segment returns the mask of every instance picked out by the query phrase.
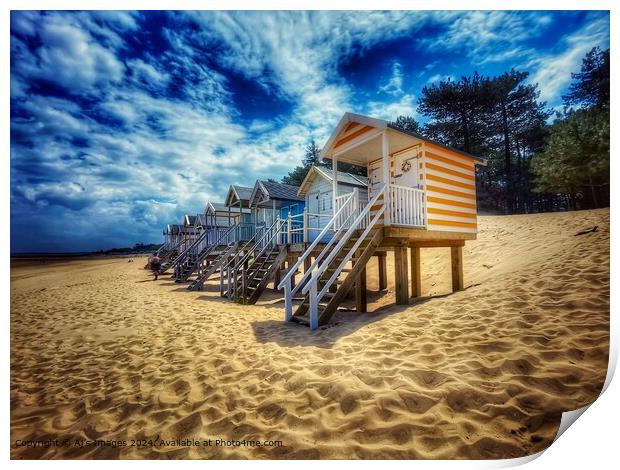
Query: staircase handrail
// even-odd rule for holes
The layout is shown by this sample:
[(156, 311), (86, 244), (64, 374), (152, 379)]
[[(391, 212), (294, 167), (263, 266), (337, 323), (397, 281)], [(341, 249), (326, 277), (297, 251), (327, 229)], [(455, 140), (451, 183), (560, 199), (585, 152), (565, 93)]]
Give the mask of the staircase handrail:
[[(312, 275), (312, 277), (308, 283), (302, 288), (302, 293), (307, 294), (310, 289), (310, 284), (317, 282), (320, 277), (350, 238), (355, 230), (357, 230), (359, 225), (365, 220), (366, 216), (370, 213), (370, 209), (375, 205), (381, 195), (384, 195), (387, 187), (385, 183), (382, 188), (377, 193), (366, 205), (358, 215), (353, 223), (349, 227), (344, 235), (338, 242), (336, 246), (329, 254), (325, 260)], [(372, 222), (367, 225), (364, 235), (367, 234), (371, 227), (375, 225), (378, 219), (375, 215)], [(364, 237), (359, 237), (357, 245), (358, 247)], [(385, 209), (385, 204), (383, 204), (380, 213), (382, 214)], [(321, 254), (326, 251), (324, 249)]]
[[(297, 261), (289, 270), (278, 285), (278, 289), (282, 289), (287, 283), (290, 283), (291, 278), (305, 260), (310, 255), (312, 251), (329, 231), (341, 214), (354, 198), (354, 192), (350, 193), (348, 198), (338, 211), (332, 217), (320, 233), (300, 257)], [(327, 245), (331, 246), (331, 242)], [(332, 237), (333, 240), (336, 237)], [(311, 270), (307, 271), (311, 273)], [(315, 258), (315, 261), (314, 266), (316, 262)]]
[(214, 250), (218, 247), (224, 244), (223, 242), (227, 239), (232, 232), (237, 228), (239, 224), (238, 223), (230, 226), (225, 230), (225, 232), (220, 235), (214, 244), (208, 246), (208, 248), (201, 253), (199, 257), (195, 260), (195, 264), (199, 264)]
[[(284, 219), (276, 218), (276, 219), (269, 228), (266, 229), (259, 240), (254, 245), (254, 247), (261, 246), (261, 244), (267, 236), (269, 238), (262, 247), (261, 250), (257, 256), (263, 253), (268, 245), (268, 244), (272, 242), (279, 232), (279, 228), (283, 225), (279, 223), (285, 221)], [(237, 262), (233, 268), (235, 272), (249, 259), (251, 255), (254, 250), (252, 250), (247, 253)], [(274, 230), (275, 227), (274, 235), (269, 236), (270, 232)], [(278, 223), (281, 226), (276, 227)]]
[(206, 238), (214, 229), (217, 233), (218, 227), (210, 227), (212, 228), (207, 228), (195, 239), (193, 243), (186, 248), (174, 261), (170, 267), (171, 268), (176, 266), (187, 258), (194, 248)]

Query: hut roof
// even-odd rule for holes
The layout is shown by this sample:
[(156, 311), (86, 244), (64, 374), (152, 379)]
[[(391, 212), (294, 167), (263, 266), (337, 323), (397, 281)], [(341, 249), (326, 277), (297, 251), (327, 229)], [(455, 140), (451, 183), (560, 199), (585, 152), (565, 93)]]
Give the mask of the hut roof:
[(353, 123), (362, 125), (366, 128), (374, 128), (374, 134), (373, 139), (377, 138), (381, 131), (390, 130), (406, 136), (412, 137), (420, 141), (425, 141), (445, 149), (468, 157), (474, 160), (474, 162), (480, 165), (487, 165), (486, 159), (479, 157), (458, 149), (454, 148), (413, 132), (405, 130), (390, 122), (384, 120), (347, 112), (343, 116), (336, 127), (328, 140), (321, 150), (321, 158), (330, 157), (333, 149), (337, 146), (336, 140), (345, 127)]
[(194, 215), (185, 215), (184, 225), (189, 226), (194, 226), (196, 221), (196, 216)]
[(251, 199), (253, 188), (236, 185), (230, 185), (228, 193), (226, 198), (225, 205), (229, 207), (238, 204), (239, 200), (243, 203), (249, 203), (250, 198)]
[(268, 181), (261, 181), (259, 182), (264, 190), (265, 195), (266, 195), (271, 199), (282, 200), (303, 201), (303, 198), (298, 195), (299, 187), (286, 184)]
[[(327, 167), (318, 165), (313, 165), (299, 188), (298, 194), (301, 196), (305, 195), (308, 191), (313, 181), (318, 177), (322, 177), (329, 181), (333, 181), (333, 174), (331, 169)], [(368, 184), (368, 177), (357, 175), (346, 172), (338, 171), (337, 175), (338, 183), (341, 184), (363, 188), (367, 188)]]

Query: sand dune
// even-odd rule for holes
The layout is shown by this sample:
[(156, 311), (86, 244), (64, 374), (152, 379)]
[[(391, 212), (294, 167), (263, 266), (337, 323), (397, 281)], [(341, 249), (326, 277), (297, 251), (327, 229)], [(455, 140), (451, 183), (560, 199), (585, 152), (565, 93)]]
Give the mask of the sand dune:
[[(128, 263), (125, 259), (14, 266), (11, 272), (11, 456), (15, 458), (494, 458), (523, 456), (546, 448), (556, 433), (561, 411), (578, 408), (596, 399), (607, 370), (609, 328), (609, 210), (481, 218), (479, 240), (467, 243), (464, 257), (466, 290), (450, 295), (449, 249), (422, 249), (423, 296), (407, 307), (393, 305), (392, 285), (387, 293), (370, 295), (369, 314), (340, 312), (329, 326), (312, 334), (307, 328), (284, 323), (280, 293), (269, 293), (255, 306), (243, 307), (220, 299), (214, 282), (203, 292), (192, 293), (166, 279), (150, 281), (140, 262)], [(174, 439), (283, 441), (281, 446), (150, 445), (131, 447), (131, 439)], [(55, 439), (127, 440), (126, 448), (103, 445), (34, 447), (16, 446), (15, 441)], [(376, 262), (369, 263), (369, 289), (377, 289)], [(599, 231), (576, 237), (575, 232), (596, 225)]]

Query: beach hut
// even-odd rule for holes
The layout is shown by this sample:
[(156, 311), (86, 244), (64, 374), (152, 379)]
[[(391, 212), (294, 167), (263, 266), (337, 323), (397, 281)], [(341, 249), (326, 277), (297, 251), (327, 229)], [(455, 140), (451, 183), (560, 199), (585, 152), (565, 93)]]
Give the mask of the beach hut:
[[(333, 174), (329, 167), (315, 165), (311, 167), (298, 190), (298, 195), (304, 197), (306, 214), (305, 222), (306, 230), (305, 242), (313, 242), (318, 235), (333, 216), (333, 205), (334, 201), (333, 194), (334, 189), (332, 180)], [(338, 179), (337, 196), (342, 196), (351, 193), (357, 188), (359, 197), (359, 202), (365, 204), (368, 196), (368, 177), (340, 171), (337, 175)], [(327, 242), (333, 231), (324, 236), (321, 241)]]
[[(320, 234), (299, 258), (279, 284), (285, 291), (285, 319), (308, 325), (313, 329), (328, 322), (349, 291), (355, 286), (357, 311), (366, 311), (366, 262), (377, 252), (393, 251), (395, 259), (394, 278), (397, 304), (408, 304), (410, 296), (419, 296), (421, 291), (420, 249), (427, 247), (448, 247), (451, 252), (452, 289), (456, 291), (463, 288), (463, 247), (466, 241), (476, 239), (477, 229), (475, 169), (477, 165), (487, 165), (484, 159), (442, 144), (379, 119), (346, 112), (321, 150), (321, 158), (331, 160), (334, 215), (324, 227), (322, 235), (333, 229), (335, 236), (326, 244), (319, 248)], [(342, 195), (338, 193), (338, 161), (366, 167), (369, 176), (367, 204), (358, 206), (353, 193)], [(302, 281), (294, 285), (294, 274), (300, 265), (307, 265)], [(293, 300), (299, 291), (305, 297), (294, 309)]]
[(204, 213), (195, 217), (194, 222), (194, 228), (195, 234), (193, 242), (187, 245), (185, 250), (175, 260), (169, 267), (174, 267), (174, 277), (177, 282), (186, 282), (195, 272), (200, 279), (203, 268), (207, 267), (212, 260), (218, 257), (221, 252), (226, 252), (230, 244), (238, 242), (240, 236), (243, 232), (246, 225), (242, 222), (251, 216), (250, 209), (241, 207), (232, 208), (223, 203), (208, 201)]
[(249, 205), (252, 192), (252, 188), (238, 185), (230, 185), (225, 201), (225, 205), (229, 213), (229, 217), (237, 217), (234, 222), (240, 226), (236, 231), (236, 241), (250, 240), (254, 235), (255, 223)]
[(196, 217), (195, 215), (189, 215), (185, 214), (183, 218), (183, 222), (182, 227), (183, 238), (180, 249), (181, 253), (185, 250), (196, 240), (197, 236), (195, 225)]
[[(298, 187), (270, 181), (259, 180), (250, 188), (231, 185), (226, 200), (226, 207), (238, 209), (247, 208), (251, 209), (251, 217), (243, 220), (250, 220), (249, 231), (243, 231), (237, 239), (238, 245), (228, 250), (222, 250), (220, 257), (214, 260), (211, 267), (204, 271), (204, 275), (197, 278), (188, 288), (194, 290), (200, 290), (209, 276), (219, 270), (221, 293), (232, 300), (248, 304), (256, 302), (270, 280), (279, 281), (279, 272), (283, 269), (289, 253), (289, 245), (294, 237), (293, 232), (289, 229), (295, 220), (297, 224), (301, 224), (305, 202), (303, 197), (298, 195)], [(302, 231), (300, 227), (295, 234), (301, 244)]]
[(273, 224), (277, 218), (286, 219), (290, 213), (293, 217), (302, 214), (305, 206), (305, 201), (303, 197), (298, 195), (299, 187), (267, 180), (257, 180), (252, 190), (249, 204), (252, 211), (255, 223), (269, 226)]

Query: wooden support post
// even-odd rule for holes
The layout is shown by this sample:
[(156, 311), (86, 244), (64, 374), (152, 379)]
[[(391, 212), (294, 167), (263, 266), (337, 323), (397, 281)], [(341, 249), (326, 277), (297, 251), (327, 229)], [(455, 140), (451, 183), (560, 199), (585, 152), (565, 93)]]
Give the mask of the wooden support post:
[(366, 267), (364, 266), (359, 275), (356, 281), (355, 286), (355, 295), (356, 311), (359, 312), (367, 312), (367, 295), (366, 272)]
[(303, 263), (304, 274), (309, 270), (312, 262), (312, 258), (311, 256), (307, 256), (304, 260)]
[[(287, 264), (287, 268), (288, 268), (287, 272), (290, 271), (293, 266), (296, 262), (296, 259), (295, 259), (291, 257), (288, 260)], [(290, 284), (291, 288), (294, 288), (295, 286), (295, 275), (293, 274), (290, 279)]]
[(273, 286), (273, 290), (277, 290), (277, 287), (280, 282), (281, 279), (282, 265), (275, 270), (274, 277)]
[(408, 305), (409, 301), (408, 290), (408, 271), (407, 246), (398, 246), (394, 248), (395, 258), (395, 280), (396, 302), (397, 305)]
[(460, 290), (462, 290), (464, 286), (463, 281), (463, 265), (462, 252), (463, 248), (460, 246), (452, 246), (451, 249), (451, 262), (452, 284), (452, 288), (453, 292)]
[(411, 297), (417, 297), (421, 296), (421, 253), (419, 247), (411, 247), (410, 250), (411, 277)]
[(387, 256), (385, 253), (377, 256), (378, 263), (379, 285), (379, 290), (381, 291), (387, 289)]

